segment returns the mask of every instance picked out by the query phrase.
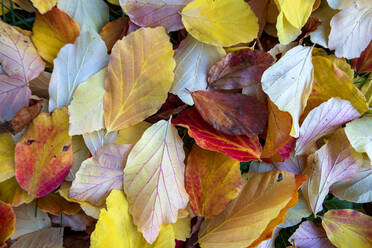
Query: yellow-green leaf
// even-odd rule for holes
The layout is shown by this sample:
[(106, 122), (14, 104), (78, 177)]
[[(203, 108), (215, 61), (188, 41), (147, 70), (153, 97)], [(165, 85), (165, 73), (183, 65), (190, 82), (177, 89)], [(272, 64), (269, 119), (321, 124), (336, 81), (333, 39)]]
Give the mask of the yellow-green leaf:
[(107, 209), (102, 209), (95, 229), (91, 236), (91, 244), (90, 248), (103, 248), (110, 247), (133, 248), (175, 248), (175, 236), (172, 225), (163, 226), (156, 241), (151, 245), (146, 242), (141, 233), (137, 231), (137, 227), (133, 223), (132, 218), (128, 211), (128, 203), (123, 192), (119, 190), (113, 190), (106, 200)]
[(171, 87), (174, 77), (175, 62), (173, 58), (173, 49), (168, 36), (163, 27), (155, 28), (142, 28), (130, 34), (119, 41), (113, 47), (108, 68), (108, 76), (105, 85), (106, 93), (104, 99), (104, 108), (105, 112), (104, 116), (106, 129), (110, 132), (126, 128), (137, 124), (158, 111), (167, 98), (167, 94)]
[(258, 19), (248, 4), (243, 0), (196, 0), (189, 3), (182, 11), (182, 21), (186, 29), (193, 37), (202, 42), (213, 45), (220, 46), (232, 46), (241, 43), (246, 43), (251, 41), (257, 37), (259, 28)]
[(0, 182), (2, 182), (14, 176), (14, 153), (15, 145), (13, 140), (10, 134), (6, 133), (2, 133), (4, 134), (0, 134)]

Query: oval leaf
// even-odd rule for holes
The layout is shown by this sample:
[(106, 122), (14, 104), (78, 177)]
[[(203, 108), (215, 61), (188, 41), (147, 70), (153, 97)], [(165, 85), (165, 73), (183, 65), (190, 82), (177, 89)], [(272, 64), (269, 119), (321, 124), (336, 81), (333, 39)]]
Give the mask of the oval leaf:
[(1, 245), (5, 243), (9, 238), (11, 236), (15, 229), (15, 222), (16, 220), (14, 212), (11, 206), (11, 205), (8, 204), (1, 201), (0, 202), (0, 224), (1, 222), (0, 229), (0, 243)]

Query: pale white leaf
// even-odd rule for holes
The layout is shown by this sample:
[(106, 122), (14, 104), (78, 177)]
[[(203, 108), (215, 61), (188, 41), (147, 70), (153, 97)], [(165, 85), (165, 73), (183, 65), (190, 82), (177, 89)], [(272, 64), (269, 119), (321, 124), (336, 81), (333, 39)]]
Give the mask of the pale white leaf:
[(114, 132), (108, 133), (103, 129), (101, 129), (101, 130), (90, 133), (83, 134), (84, 141), (90, 152), (93, 156), (100, 148), (107, 144), (114, 143), (115, 140), (118, 134), (118, 132)]
[(366, 152), (371, 161), (372, 159), (372, 117), (370, 116), (365, 116), (363, 117), (355, 120), (347, 124), (345, 128), (345, 132), (349, 141), (354, 149), (359, 152)]
[(313, 222), (309, 221), (306, 221), (302, 223), (301, 224), (294, 234), (288, 239), (291, 243), (296, 245), (296, 247), (307, 248), (336, 248), (332, 244), (328, 239), (326, 233), (322, 227), (321, 225), (318, 225)]

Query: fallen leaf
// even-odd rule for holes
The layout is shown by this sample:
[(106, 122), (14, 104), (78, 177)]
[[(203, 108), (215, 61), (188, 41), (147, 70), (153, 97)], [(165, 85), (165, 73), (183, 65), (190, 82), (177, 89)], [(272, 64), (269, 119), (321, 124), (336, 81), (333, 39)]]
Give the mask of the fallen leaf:
[(303, 171), (306, 166), (306, 158), (303, 156), (296, 156), (294, 151), (293, 153), (292, 151), (289, 158), (283, 162), (275, 162), (274, 164), (276, 168), (280, 170), (284, 170), (290, 172), (294, 174), (302, 174)]
[(342, 100), (338, 98), (332, 98), (317, 107), (311, 110), (309, 114), (307, 115), (300, 128), (300, 133), (299, 137), (296, 142), (296, 155), (302, 155), (312, 153), (311, 149), (317, 140), (322, 137), (326, 135), (340, 127), (347, 122), (360, 117), (359, 112), (351, 105), (349, 101)]
[(253, 84), (261, 83), (261, 77), (264, 71), (274, 62), (274, 58), (269, 54), (265, 52), (256, 50), (246, 49), (242, 49), (228, 54), (220, 60), (209, 69), (208, 76), (208, 86), (215, 89), (239, 89), (247, 87)]
[(322, 205), (332, 185), (337, 182), (354, 177), (359, 171), (361, 164), (362, 156), (353, 149), (348, 141), (343, 129), (338, 129), (330, 138), (327, 143), (314, 153), (307, 158), (307, 167), (304, 172), (309, 176), (308, 180), (303, 186), (302, 190), (308, 202), (310, 207), (315, 215), (323, 209)]
[(125, 144), (136, 144), (139, 140), (147, 128), (148, 129), (151, 125), (151, 124), (147, 122), (141, 122), (133, 126), (120, 130), (114, 142), (114, 144), (124, 145)]
[(56, 248), (63, 247), (63, 229), (59, 228), (51, 227), (50, 228), (46, 228), (42, 230), (22, 236), (12, 245), (12, 248), (23, 248), (25, 247), (30, 248), (47, 247), (51, 247)]
[(260, 37), (266, 24), (266, 20), (268, 15), (268, 10), (269, 0), (249, 0), (247, 1), (255, 15), (257, 16), (258, 20), (259, 28), (258, 37)]
[(1, 201), (0, 202), (0, 219), (1, 223), (0, 228), (0, 244), (4, 244), (9, 238), (11, 236), (15, 229), (15, 222), (16, 220), (13, 209), (12, 209), (11, 205), (8, 204)]
[(279, 226), (283, 228), (294, 226), (302, 222), (302, 219), (308, 217), (312, 214), (308, 207), (307, 201), (306, 200), (301, 192), (299, 192), (297, 204), (293, 207), (291, 208), (287, 211), (284, 223), (280, 224)]
[(20, 132), (40, 113), (42, 106), (41, 102), (37, 102), (37, 103), (33, 105), (28, 107), (24, 107), (20, 109), (10, 122), (9, 125), (8, 130), (14, 135)]
[(356, 151), (361, 152), (366, 152), (369, 158), (372, 159), (372, 144), (371, 140), (372, 134), (372, 117), (368, 116), (364, 116), (364, 117), (355, 120), (347, 124), (345, 128), (345, 132), (348, 139), (351, 145)]
[(356, 72), (360, 73), (372, 71), (372, 42), (371, 40), (368, 46), (361, 54), (359, 58), (353, 59), (351, 61), (351, 65)]
[(191, 235), (191, 218), (189, 217), (181, 218), (179, 217), (176, 223), (171, 224), (173, 228), (175, 235), (175, 239), (181, 241), (186, 241)]
[(127, 34), (129, 26), (129, 22), (128, 24), (129, 18), (127, 17), (121, 17), (113, 21), (109, 22), (104, 26), (100, 32), (100, 35), (103, 41), (104, 41), (109, 52), (111, 51), (115, 43), (119, 40), (120, 40)]
[[(14, 208), (14, 212), (16, 217), (15, 230), (11, 237), (12, 239), (16, 239), (26, 234), (33, 233), (35, 232), (51, 226), (51, 222), (48, 214), (44, 212), (37, 208), (36, 208), (35, 204), (24, 204)], [(36, 210), (36, 215), (34, 214)]]
[(75, 177), (76, 173), (80, 167), (82, 162), (89, 156), (89, 151), (84, 142), (84, 140), (82, 136), (73, 136), (72, 139), (73, 158), (73, 162), (70, 170), (68, 175), (65, 179), (65, 181), (72, 181)]
[(267, 121), (267, 109), (265, 105), (260, 102), (254, 97), (248, 96), (238, 93), (226, 93), (216, 92), (199, 91), (191, 93), (196, 107), (204, 120), (214, 127), (217, 130), (229, 135), (246, 135), (249, 137), (257, 136), (263, 132)]
[(100, 0), (58, 0), (57, 8), (64, 11), (77, 22), (82, 30), (86, 31), (90, 29), (93, 31), (99, 32), (103, 27), (109, 20), (109, 10), (108, 6), (104, 1)]
[(292, 120), (291, 115), (287, 112), (280, 111), (276, 105), (268, 98), (268, 122), (267, 133), (263, 150), (260, 158), (270, 158), (276, 154), (290, 139), (290, 134), (292, 127)]
[(328, 6), (327, 1), (321, 1), (319, 8), (314, 12), (311, 15), (320, 19), (321, 23), (315, 31), (310, 34), (310, 38), (313, 43), (316, 43), (326, 48), (328, 48), (328, 37), (331, 30), (330, 22), (332, 18), (338, 11), (333, 9)]
[(372, 77), (371, 74), (367, 80), (370, 80), (362, 86), (361, 91), (364, 95), (366, 97), (367, 105), (368, 103), (369, 107), (372, 107), (372, 83), (367, 83), (372, 81)]
[[(56, 58), (58, 53), (62, 47), (66, 44), (70, 43), (74, 43), (76, 39), (80, 33), (80, 28), (77, 22), (73, 19), (65, 12), (57, 8), (53, 8), (44, 14), (40, 14), (37, 10), (35, 20), (32, 31), (32, 40), (34, 44), (37, 49), (40, 56), (45, 60), (51, 64), (53, 64), (53, 60)], [(58, 1), (54, 1), (53, 5)], [(43, 1), (46, 2), (51, 2), (49, 1)]]
[(299, 44), (301, 44), (305, 41), (303, 40), (308, 37), (312, 33), (316, 30), (321, 23), (321, 22), (318, 18), (310, 16), (306, 23), (302, 28), (301, 30), (301, 34), (296, 38), (296, 42), (297, 40)]
[[(54, 67), (51, 78), (49, 88), (49, 93), (50, 97), (49, 102), (49, 110), (50, 112), (57, 108), (69, 105), (72, 99), (75, 90), (78, 86), (107, 65), (108, 58), (107, 53), (107, 49), (104, 43), (96, 32), (89, 30), (91, 31), (82, 32), (76, 40), (74, 44), (68, 44), (63, 47), (58, 54), (57, 58), (54, 61)], [(89, 54), (89, 59), (86, 59), (87, 54)]]
[(182, 17), (182, 21), (187, 31), (196, 39), (200, 41), (211, 45), (229, 47), (241, 43), (249, 42), (256, 38), (259, 30), (258, 20), (254, 13), (246, 2), (242, 0), (227, 0), (223, 1), (205, 0), (194, 0), (187, 5), (181, 12)]
[(14, 151), (15, 145), (11, 135), (7, 133), (3, 133), (1, 134), (0, 135), (0, 182), (2, 182), (14, 176)]
[(350, 59), (359, 57), (363, 50), (365, 50), (372, 39), (372, 7), (369, 0), (362, 0), (358, 1), (355, 1), (349, 6), (338, 13), (332, 18), (330, 23), (331, 27), (331, 31), (329, 35), (329, 49), (334, 50), (337, 57), (343, 57)]
[(51, 77), (51, 73), (44, 71), (42, 71), (38, 77), (34, 79), (29, 82), (29, 86), (31, 90), (33, 95), (36, 95), (43, 98), (48, 99), (49, 97), (49, 91), (48, 93), (49, 84)]
[(186, 190), (190, 197), (190, 204), (194, 212), (198, 216), (202, 216), (208, 219), (218, 214), (223, 211), (230, 201), (237, 197), (242, 186), (239, 162), (223, 154), (202, 149), (195, 145), (194, 145), (187, 159), (187, 165), (185, 173), (185, 184)]
[(70, 136), (93, 132), (104, 128), (104, 123), (103, 118), (104, 114), (104, 110), (103, 106), (105, 91), (104, 85), (107, 74), (107, 68), (104, 68), (98, 72), (79, 85), (74, 92), (73, 97), (71, 103), (68, 107), (69, 115), (69, 134)]
[(118, 190), (113, 190), (108, 197), (106, 201), (107, 209), (102, 209), (95, 229), (91, 236), (91, 248), (112, 247), (122, 247), (165, 248), (174, 248), (175, 246), (174, 232), (171, 225), (162, 226), (161, 230), (157, 239), (152, 245), (148, 244), (141, 234), (137, 230), (137, 228), (133, 222), (130, 214), (129, 213), (129, 205), (123, 192)]
[(308, 101), (308, 105), (304, 113), (308, 113), (310, 109), (317, 106), (333, 97), (338, 97), (344, 100), (348, 100), (362, 115), (368, 108), (365, 98), (361, 92), (353, 85), (352, 80), (353, 76), (348, 73), (354, 74), (349, 65), (343, 60), (330, 56), (314, 56), (312, 60), (314, 67), (314, 81), (312, 89), (313, 91), (310, 96)]
[(3, 201), (15, 207), (25, 203), (30, 203), (34, 198), (34, 197), (30, 195), (19, 186), (17, 181), (15, 177), (6, 180), (0, 183), (0, 201)]
[(41, 197), (53, 191), (59, 186), (67, 175), (72, 164), (73, 158), (71, 144), (71, 137), (68, 136), (68, 119), (67, 108), (63, 107), (54, 111), (51, 115), (44, 113), (39, 114), (30, 125), (26, 133), (17, 144), (15, 150), (15, 170), (16, 178), (20, 186), (30, 194), (37, 197)]
[(336, 248), (332, 244), (328, 239), (326, 233), (323, 228), (319, 225), (318, 225), (311, 221), (304, 221), (295, 232), (289, 239), (289, 240), (292, 244), (302, 248), (311, 248), (315, 247), (330, 248)]
[(176, 130), (171, 124), (171, 120), (167, 121), (161, 120), (153, 125), (145, 131), (140, 140), (138, 141), (129, 154), (126, 166), (124, 170), (124, 190), (128, 199), (129, 205), (129, 210), (133, 217), (134, 224), (136, 225), (147, 241), (151, 244), (156, 240), (160, 230), (160, 225), (177, 222), (178, 209), (184, 209), (188, 202), (188, 196), (184, 186), (184, 172), (185, 168), (184, 161), (185, 155), (183, 149), (183, 143)]
[[(82, 213), (78, 213), (80, 214), (70, 215), (62, 214), (62, 216), (51, 216), (51, 219), (53, 224), (61, 225), (64, 227), (68, 227), (72, 229), (70, 230), (77, 231), (86, 231), (88, 227), (92, 226), (95, 222), (96, 221), (92, 218)], [(64, 246), (67, 248), (66, 245)]]
[(62, 213), (70, 215), (77, 214), (81, 209), (79, 204), (67, 201), (63, 197), (56, 193), (51, 193), (47, 195), (38, 199), (38, 203), (37, 204), (38, 208), (46, 212), (56, 216), (60, 216)]
[(114, 142), (116, 138), (118, 133), (116, 132), (107, 133), (104, 129), (90, 133), (87, 133), (83, 135), (84, 141), (90, 152), (93, 156), (100, 148), (102, 148), (104, 145), (109, 144)]
[(193, 105), (194, 104), (191, 93), (200, 90), (207, 90), (207, 74), (210, 67), (226, 54), (222, 47), (209, 45), (198, 41), (189, 34), (181, 43), (179, 47), (176, 49), (174, 57), (176, 62), (175, 75), (174, 81), (170, 92), (177, 95), (183, 102), (189, 105)]
[(312, 53), (312, 48), (310, 47), (296, 46), (288, 51), (281, 59), (265, 71), (262, 76), (262, 86), (263, 90), (270, 98), (273, 103), (282, 111), (286, 111), (290, 113), (292, 117), (293, 125), (291, 136), (295, 137), (299, 137), (299, 118), (305, 108), (306, 104), (311, 92), (313, 77), (313, 66), (311, 62)]
[(31, 3), (32, 1), (34, 7), (38, 9), (38, 11), (42, 14), (44, 14), (53, 8), (56, 4), (58, 0), (31, 0)]
[(31, 90), (27, 87), (27, 83), (37, 77), (44, 69), (45, 65), (39, 56), (29, 37), (2, 21), (0, 21), (0, 62), (2, 70), (5, 74), (0, 74), (0, 121), (10, 121), (19, 109), (28, 105), (31, 94)]
[(297, 203), (297, 190), (307, 178), (302, 175), (296, 175), (283, 171), (271, 171), (264, 173), (256, 173), (252, 172), (247, 174), (248, 180), (242, 189), (239, 196), (232, 202), (228, 206), (221, 214), (203, 222), (199, 234), (199, 242), (202, 248), (214, 247), (255, 247), (263, 241), (270, 238), (275, 227), (279, 224), (284, 221), (286, 211)]
[(284, 1), (280, 0), (275, 2), (278, 8), (279, 12), (277, 19), (276, 27), (279, 40), (281, 44), (287, 44), (296, 39), (301, 32), (301, 28), (305, 25), (312, 11), (315, 1), (316, 0), (290, 0)]
[(331, 189), (331, 193), (341, 200), (346, 200), (352, 202), (363, 203), (372, 202), (372, 190), (371, 192), (372, 184), (372, 169), (368, 169), (366, 170), (361, 170), (356, 176), (351, 179), (338, 182), (332, 185)]
[(184, 28), (181, 19), (180, 11), (192, 0), (149, 0), (120, 0), (120, 4), (124, 11), (136, 25), (143, 27), (153, 27), (162, 26), (168, 31), (166, 32), (176, 31)]
[(257, 136), (249, 138), (245, 135), (235, 136), (227, 135), (214, 129), (213, 127), (206, 123), (195, 108), (193, 108), (184, 111), (173, 120), (173, 124), (183, 126), (188, 128), (188, 134), (195, 139), (195, 142), (202, 148), (223, 153), (239, 161), (259, 160), (262, 149)]
[[(166, 100), (168, 91), (171, 87), (174, 77), (173, 71), (175, 64), (172, 47), (164, 28), (158, 27), (156, 28), (142, 28), (128, 35), (116, 43), (112, 51), (108, 68), (108, 75), (105, 85), (106, 93), (104, 99), (104, 103), (105, 115), (104, 116), (106, 129), (110, 132), (126, 128), (136, 124), (142, 121), (157, 111)], [(157, 87), (157, 91), (152, 89)]]
[(123, 188), (123, 170), (125, 166), (127, 157), (132, 147), (131, 145), (121, 145), (107, 144), (102, 148), (91, 158), (89, 158), (83, 162), (75, 177), (69, 192), (69, 198), (80, 201), (88, 202), (96, 206), (102, 206), (104, 203), (106, 198), (113, 189), (117, 189), (119, 190)]
[(366, 248), (371, 247), (372, 243), (371, 234), (372, 221), (372, 217), (351, 209), (332, 210), (327, 211), (322, 219), (322, 225), (326, 232), (329, 239), (335, 246), (340, 248), (355, 247)]

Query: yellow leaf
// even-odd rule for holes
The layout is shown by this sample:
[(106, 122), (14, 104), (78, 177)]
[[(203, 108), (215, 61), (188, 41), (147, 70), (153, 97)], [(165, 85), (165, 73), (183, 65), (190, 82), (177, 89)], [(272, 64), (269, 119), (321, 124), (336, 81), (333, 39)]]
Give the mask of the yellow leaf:
[(241, 43), (246, 43), (251, 41), (257, 37), (259, 28), (258, 19), (247, 3), (242, 0), (196, 0), (189, 3), (182, 11), (182, 21), (186, 29), (193, 37), (202, 42), (213, 45), (226, 47), (235, 45)]
[(44, 14), (45, 13), (50, 10), (55, 6), (58, 1), (59, 0), (31, 0), (32, 4), (33, 2), (34, 7), (38, 9), (40, 13)]
[(334, 56), (313, 56), (312, 61), (314, 68), (314, 80), (312, 89), (313, 91), (308, 100), (308, 106), (304, 112), (307, 113), (313, 108), (328, 100), (333, 97), (338, 97), (342, 99), (347, 100), (362, 114), (368, 110), (368, 106), (365, 98), (362, 92), (357, 88), (356, 88), (352, 82), (352, 78), (353, 72), (348, 64), (344, 60), (335, 58)]
[(2, 182), (14, 176), (14, 153), (15, 145), (11, 135), (7, 133), (3, 133), (1, 134), (0, 135), (0, 182)]
[(167, 94), (171, 87), (174, 77), (175, 60), (173, 58), (173, 49), (168, 36), (163, 27), (155, 28), (142, 28), (130, 34), (117, 42), (113, 47), (108, 68), (108, 75), (105, 85), (106, 93), (104, 99), (104, 108), (105, 112), (104, 116), (106, 129), (110, 132), (126, 128), (137, 124), (158, 111), (167, 98)]
[(351, 209), (343, 209), (339, 210), (331, 210), (325, 213), (324, 217), (322, 219), (322, 225), (325, 230), (327, 234), (328, 239), (338, 248), (349, 248), (353, 247), (364, 248), (368, 248), (372, 247), (372, 238), (371, 234), (372, 224), (372, 217)]
[(191, 233), (191, 217), (186, 217), (184, 218), (179, 218), (176, 223), (171, 224), (173, 228), (175, 235), (175, 239), (177, 240), (186, 241), (186, 239), (190, 237)]
[(108, 0), (109, 3), (120, 6), (120, 4), (119, 0)]
[(69, 15), (63, 11), (57, 8), (53, 8), (52, 10), (42, 15), (37, 11), (35, 21), (33, 28), (32, 40), (34, 44), (37, 49), (40, 56), (45, 60), (51, 64), (53, 64), (53, 60), (56, 58), (59, 51), (65, 44), (70, 43), (74, 43), (75, 39), (80, 35), (80, 29), (78, 23), (73, 19)]
[(35, 198), (31, 195), (30, 195), (19, 186), (17, 181), (15, 177), (13, 177), (9, 179), (0, 183), (0, 201), (3, 201), (10, 204), (15, 207), (16, 207), (24, 203), (29, 203)]
[(367, 80), (369, 80), (362, 86), (361, 90), (364, 95), (366, 98), (367, 102), (370, 108), (371, 106), (372, 108), (372, 73)]
[(287, 210), (296, 205), (298, 197), (297, 190), (307, 178), (302, 175), (295, 175), (285, 171), (276, 170), (263, 173), (257, 173), (251, 172), (247, 174), (248, 179), (239, 196), (229, 204), (225, 210), (220, 214), (210, 219), (204, 221), (199, 232), (199, 242), (202, 248), (218, 248), (255, 247), (264, 240), (268, 239), (272, 236), (273, 230), (276, 226), (284, 221)]
[(175, 236), (172, 225), (163, 226), (156, 241), (152, 245), (148, 244), (142, 236), (142, 234), (137, 231), (137, 227), (133, 223), (132, 218), (128, 211), (128, 203), (122, 191), (118, 190), (113, 190), (108, 197), (106, 201), (107, 209), (102, 209), (95, 229), (91, 236), (91, 244), (90, 248), (106, 248), (110, 247), (125, 248), (175, 248)]
[(104, 113), (103, 106), (103, 101), (105, 93), (104, 84), (106, 78), (107, 72), (106, 67), (95, 74), (86, 81), (80, 84), (75, 91), (71, 103), (68, 108), (69, 112), (69, 134), (70, 136), (93, 132), (104, 128), (103, 117)]
[(279, 10), (279, 14), (277, 20), (277, 25), (278, 37), (281, 44), (287, 44), (295, 39), (301, 33), (301, 29), (306, 23), (312, 11), (315, 0), (275, 0), (276, 3)]
[(151, 126), (151, 124), (147, 122), (143, 121), (133, 126), (120, 130), (114, 142), (114, 144), (124, 145), (125, 144), (136, 144), (137, 142), (141, 137), (145, 130)]

